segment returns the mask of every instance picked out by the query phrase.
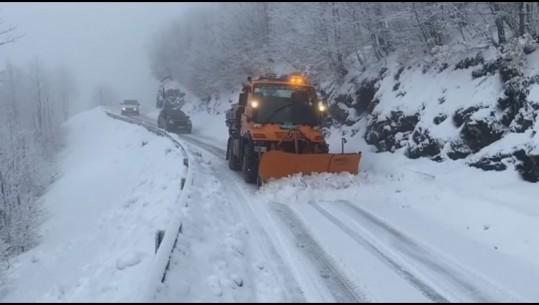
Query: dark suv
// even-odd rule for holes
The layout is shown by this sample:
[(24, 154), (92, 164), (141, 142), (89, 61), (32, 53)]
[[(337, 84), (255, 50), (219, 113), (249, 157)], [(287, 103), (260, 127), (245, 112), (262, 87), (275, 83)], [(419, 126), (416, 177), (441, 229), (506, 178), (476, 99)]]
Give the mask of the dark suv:
[(124, 100), (121, 104), (122, 109), (121, 112), (122, 115), (129, 114), (139, 115), (140, 114), (139, 110), (140, 106), (139, 102), (136, 100)]
[(163, 128), (167, 131), (178, 132), (191, 133), (192, 129), (192, 123), (189, 116), (179, 109), (167, 108), (166, 106), (159, 114), (157, 122), (159, 128)]

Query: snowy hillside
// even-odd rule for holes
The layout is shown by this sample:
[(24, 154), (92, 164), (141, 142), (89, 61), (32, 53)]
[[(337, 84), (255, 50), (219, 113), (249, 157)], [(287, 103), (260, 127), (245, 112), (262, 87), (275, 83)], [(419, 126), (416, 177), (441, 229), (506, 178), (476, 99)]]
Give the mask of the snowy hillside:
[(147, 275), (151, 270), (155, 244), (154, 238), (157, 230), (166, 228), (176, 208), (175, 204), (180, 192), (179, 183), (183, 174), (182, 156), (171, 142), (164, 138), (155, 136), (143, 128), (111, 119), (99, 108), (78, 115), (65, 124), (64, 128), (68, 135), (66, 146), (60, 157), (61, 176), (48, 190), (42, 199), (44, 212), (39, 232), (41, 237), (39, 245), (15, 258), (11, 263), (6, 297), (1, 301), (16, 302), (123, 302), (136, 301), (140, 290), (147, 280)]
[(487, 170), (517, 169), (525, 180), (536, 182), (539, 178), (537, 147), (539, 143), (537, 116), (539, 104), (539, 53), (536, 40), (521, 39), (500, 52), (492, 47), (483, 49), (475, 54), (456, 56), (448, 50), (443, 50), (429, 58), (430, 64), (420, 63), (415, 65), (399, 64), (396, 58), (392, 58), (387, 65), (377, 69), (377, 73), (372, 69), (350, 78), (347, 84), (330, 92), (330, 99), (334, 101), (333, 118), (340, 128), (336, 131), (351, 137), (356, 132), (369, 144), (375, 146), (377, 151), (401, 152), (410, 158), (428, 157), (437, 161), (464, 159), (465, 164)]
[[(349, 75), (343, 85), (337, 86), (331, 82), (322, 83), (321, 94), (329, 100), (333, 126), (328, 140), (331, 151), (341, 151), (341, 137), (349, 138), (347, 149), (351, 151), (387, 151), (402, 154), (412, 159), (426, 157), (436, 161), (459, 160), (467, 165), (485, 170), (517, 170), (526, 181), (534, 182), (539, 180), (539, 142), (537, 113), (539, 109), (539, 58), (538, 43), (529, 38), (516, 41), (502, 53), (493, 47), (484, 47), (475, 52), (441, 48), (419, 63), (401, 63), (396, 57), (390, 57), (384, 66), (373, 65), (363, 72)], [(214, 120), (224, 123), (224, 113), (232, 102), (236, 104), (239, 90), (201, 99), (191, 94), (183, 109), (187, 112), (202, 115), (200, 129)]]

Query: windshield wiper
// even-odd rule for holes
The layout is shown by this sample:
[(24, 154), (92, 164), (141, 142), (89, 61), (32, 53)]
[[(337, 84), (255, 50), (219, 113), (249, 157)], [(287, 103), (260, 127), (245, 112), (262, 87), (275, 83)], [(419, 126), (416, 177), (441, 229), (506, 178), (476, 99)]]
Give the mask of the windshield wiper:
[(287, 104), (276, 109), (265, 121), (267, 121), (264, 123), (271, 123), (270, 121), (276, 114), (285, 109), (289, 107), (293, 106), (293, 103), (289, 103), (291, 104)]
[[(275, 110), (265, 121), (264, 123), (286, 123), (284, 122), (271, 122), (271, 120), (276, 114), (285, 109), (295, 105), (292, 103), (280, 107)], [(298, 124), (303, 125), (310, 125), (314, 126), (319, 124), (316, 119), (313, 121), (304, 119), (299, 121), (297, 120), (292, 119), (292, 120), (287, 121), (290, 122), (294, 125)]]

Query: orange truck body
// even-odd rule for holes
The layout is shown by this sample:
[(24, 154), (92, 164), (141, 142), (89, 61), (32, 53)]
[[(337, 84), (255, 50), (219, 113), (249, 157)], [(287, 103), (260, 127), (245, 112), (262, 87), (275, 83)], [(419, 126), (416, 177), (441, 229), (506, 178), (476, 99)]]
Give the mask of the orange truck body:
[[(306, 175), (325, 172), (332, 173), (348, 172), (357, 175), (361, 153), (348, 153), (332, 154), (328, 153), (328, 146), (321, 131), (321, 123), (327, 109), (326, 105), (318, 100), (313, 86), (308, 84), (304, 77), (292, 74), (278, 78), (274, 76), (260, 78), (256, 80), (249, 79), (249, 83), (244, 85), (244, 92), (240, 94), (239, 102), (232, 107), (227, 114), (227, 125), (229, 129), (229, 139), (227, 149), (227, 159), (232, 170), (242, 170), (246, 182), (262, 184), (272, 179), (277, 179), (300, 173)], [(282, 112), (287, 114), (279, 118), (271, 119)], [(264, 90), (273, 92), (269, 97)], [(276, 105), (284, 105), (275, 109)], [(296, 107), (304, 107), (297, 111)], [(290, 120), (288, 124), (284, 120)]]

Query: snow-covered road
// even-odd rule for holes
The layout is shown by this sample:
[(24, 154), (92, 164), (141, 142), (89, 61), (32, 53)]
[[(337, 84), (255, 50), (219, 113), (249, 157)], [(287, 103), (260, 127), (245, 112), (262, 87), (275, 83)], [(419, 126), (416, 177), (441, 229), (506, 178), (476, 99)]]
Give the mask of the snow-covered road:
[[(43, 223), (43, 243), (14, 260), (9, 291), (3, 301), (139, 301), (179, 302), (510, 302), (539, 300), (536, 284), (539, 278), (539, 268), (536, 261), (538, 238), (533, 234), (538, 228), (533, 184), (514, 183), (511, 177), (482, 172), (453, 163), (443, 164), (366, 152), (359, 176), (322, 174), (304, 177), (294, 176), (265, 184), (259, 189), (244, 182), (241, 174), (229, 170), (224, 156), (226, 139), (219, 136), (221, 122), (195, 129), (192, 135), (167, 134), (175, 141), (146, 132), (142, 127), (112, 119), (97, 109), (79, 116), (68, 125), (70, 140), (62, 157), (63, 177), (54, 183), (43, 200), (51, 217)], [(181, 221), (181, 233), (165, 234), (166, 246), (161, 245), (156, 256), (153, 243), (156, 230), (175, 226), (176, 221)], [(181, 154), (173, 142), (185, 148), (187, 154)], [(153, 118), (141, 117), (146, 123), (155, 124)]]
[[(377, 301), (386, 302), (471, 302), (522, 301), (522, 297), (492, 281), (481, 273), (409, 234), (361, 207), (356, 200), (301, 200), (297, 197), (287, 201), (276, 200), (274, 195), (282, 190), (282, 182), (263, 187), (259, 192), (253, 186), (245, 184), (239, 174), (230, 171), (224, 158), (225, 151), (221, 144), (203, 135), (179, 135), (179, 139), (189, 143), (189, 148), (198, 157), (196, 163), (205, 164), (206, 170), (197, 171), (201, 181), (209, 181), (211, 176), (217, 185), (215, 195), (220, 196), (226, 202), (234, 202), (231, 212), (240, 218), (241, 224), (257, 242), (260, 256), (275, 263), (271, 268), (278, 293), (251, 295), (251, 299), (239, 299), (263, 301), (271, 300), (294, 301), (298, 300), (332, 302)], [(218, 298), (207, 298), (207, 290), (198, 295), (191, 295), (197, 300), (222, 300)], [(179, 298), (168, 293), (166, 298), (159, 299), (169, 301)], [(170, 281), (167, 287), (172, 290), (176, 281)], [(221, 296), (223, 292), (220, 285), (216, 295)], [(344, 180), (355, 179), (347, 175), (342, 175)], [(191, 300), (184, 294), (179, 299)], [(228, 281), (222, 280), (213, 283), (224, 283)]]
[[(251, 214), (241, 213), (244, 221), (250, 218), (256, 221), (249, 221), (249, 229), (259, 233), (257, 239), (268, 240), (265, 232), (272, 232), (270, 241), (277, 247), (294, 273), (307, 301), (338, 302), (368, 301), (385, 302), (472, 302), (520, 301), (521, 299), (471, 269), (432, 249), (349, 201), (340, 201), (279, 202), (268, 200), (256, 192), (255, 188), (244, 183), (240, 175), (230, 172), (223, 157), (225, 153), (224, 149), (191, 135), (181, 135), (181, 139), (190, 143), (190, 149), (197, 151), (204, 150), (214, 156), (204, 155), (213, 168), (213, 174), (234, 194), (241, 194), (242, 199), (236, 201), (239, 209), (250, 210)], [(268, 190), (261, 189), (262, 194)]]
[[(201, 181), (199, 194), (211, 194), (220, 200), (216, 203), (226, 205), (222, 213), (231, 213), (233, 216), (231, 224), (214, 232), (227, 232), (239, 224), (248, 235), (245, 240), (248, 256), (242, 254), (241, 259), (248, 263), (246, 274), (252, 274), (250, 282), (245, 285), (255, 287), (255, 293), (246, 299), (221, 299), (224, 284), (229, 283), (230, 288), (235, 288), (233, 282), (222, 279), (216, 283), (223, 283), (213, 290), (216, 295), (209, 295), (205, 289), (200, 295), (191, 295), (195, 300), (214, 301), (218, 300), (241, 301), (323, 301), (327, 302), (344, 301), (350, 302), (367, 300), (365, 295), (344, 272), (338, 268), (332, 260), (314, 240), (299, 220), (283, 216), (272, 208), (268, 208), (263, 199), (256, 195), (256, 187), (246, 184), (239, 174), (229, 171), (223, 156), (224, 152), (221, 148), (204, 143), (183, 135), (181, 139), (189, 143), (188, 147), (197, 158), (195, 162), (201, 167), (195, 180)], [(183, 291), (174, 287), (177, 280), (167, 280), (169, 291)], [(191, 199), (195, 205), (199, 202), (213, 206), (216, 202), (199, 200), (195, 197)], [(173, 297), (159, 300), (193, 300), (182, 296), (174, 295)], [(186, 277), (185, 268), (178, 268), (179, 278)], [(229, 245), (219, 245), (216, 251), (220, 252)], [(183, 264), (194, 266), (200, 265), (185, 260)], [(214, 279), (215, 275), (206, 273), (205, 278)], [(176, 250), (182, 252), (186, 250), (180, 246)], [(209, 221), (208, 227), (217, 225)], [(217, 213), (210, 213), (214, 220)], [(288, 234), (291, 226), (293, 235)], [(175, 271), (172, 267), (169, 275)], [(216, 186), (208, 189), (208, 185)], [(240, 250), (241, 254), (246, 250)], [(166, 275), (170, 279), (174, 277)]]

